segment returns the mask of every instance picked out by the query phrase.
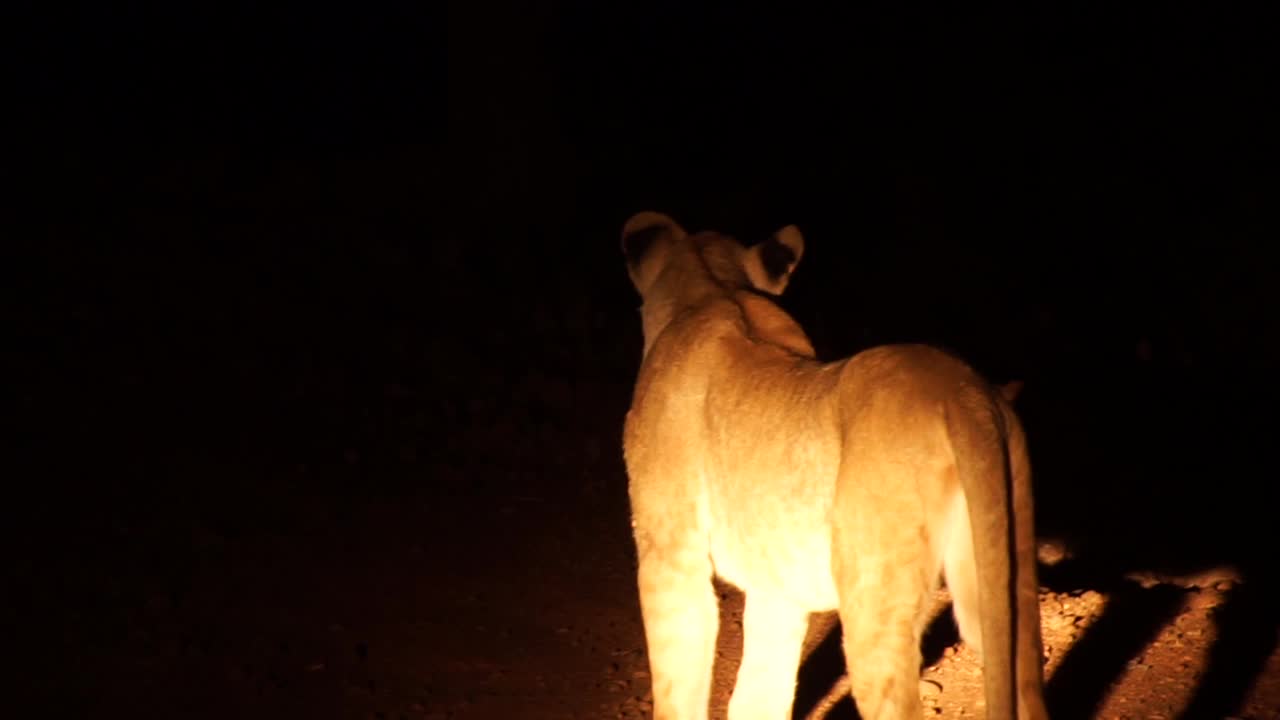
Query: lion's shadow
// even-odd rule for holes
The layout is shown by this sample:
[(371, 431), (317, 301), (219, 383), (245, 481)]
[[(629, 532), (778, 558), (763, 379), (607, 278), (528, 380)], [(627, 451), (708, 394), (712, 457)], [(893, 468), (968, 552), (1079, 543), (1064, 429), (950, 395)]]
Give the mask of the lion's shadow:
[[(1277, 537), (1269, 480), (1276, 474), (1263, 461), (1271, 441), (1265, 419), (1275, 406), (1275, 390), (1261, 378), (1238, 368), (1234, 372), (1149, 367), (1087, 379), (1077, 388), (1062, 382), (1027, 383), (1018, 408), (1027, 427), (1036, 476), (1037, 526), (1041, 534), (1063, 539), (1075, 552), (1069, 560), (1040, 572), (1042, 585), (1059, 592), (1088, 588), (1110, 595), (1104, 614), (1074, 646), (1046, 688), (1050, 711), (1061, 717), (1088, 717), (1102, 700), (1109, 685), (1179, 611), (1193, 587), (1215, 585), (1212, 574), (1223, 571), (1238, 578), (1212, 613), (1216, 633), (1190, 700), (1179, 712), (1179, 718), (1226, 717), (1236, 712), (1277, 644), (1280, 581), (1272, 556)], [(1141, 584), (1133, 581), (1135, 572), (1146, 576)]]

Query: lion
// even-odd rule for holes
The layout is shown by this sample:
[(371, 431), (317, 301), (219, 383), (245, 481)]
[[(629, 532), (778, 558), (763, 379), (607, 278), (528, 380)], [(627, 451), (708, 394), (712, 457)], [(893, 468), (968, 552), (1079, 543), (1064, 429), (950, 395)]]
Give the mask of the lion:
[(875, 347), (838, 362), (819, 362), (804, 330), (772, 299), (784, 291), (804, 251), (803, 235), (791, 224), (751, 247), (716, 232), (688, 233), (666, 214), (645, 210), (626, 220), (621, 238), (628, 274), (642, 301), (643, 354), (624, 425), (623, 449), (637, 562), (637, 582), (657, 720), (707, 718), (718, 624), (717, 600), (711, 580), (714, 575), (745, 592), (743, 655), (727, 711), (730, 720), (791, 718), (801, 649), (810, 613), (838, 610), (851, 693), (863, 719), (920, 718), (921, 638), (934, 592), (945, 578), (961, 636), (983, 659), (986, 715), (991, 718), (1045, 719), (1031, 472), (1023, 430), (1006, 394), (952, 354), (918, 343)]

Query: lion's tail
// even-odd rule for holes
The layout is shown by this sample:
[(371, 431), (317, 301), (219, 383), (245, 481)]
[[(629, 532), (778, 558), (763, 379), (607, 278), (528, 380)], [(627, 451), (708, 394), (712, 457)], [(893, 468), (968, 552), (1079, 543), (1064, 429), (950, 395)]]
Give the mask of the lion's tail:
[[(976, 597), (982, 655), (987, 718), (1047, 718), (1041, 699), (1041, 651), (1039, 627), (1038, 582), (1035, 565), (1030, 468), (1021, 426), (1010, 405), (994, 394), (972, 386), (947, 408), (947, 430), (953, 448), (958, 476), (967, 503), (977, 577)], [(1019, 698), (1032, 706), (1019, 708)]]

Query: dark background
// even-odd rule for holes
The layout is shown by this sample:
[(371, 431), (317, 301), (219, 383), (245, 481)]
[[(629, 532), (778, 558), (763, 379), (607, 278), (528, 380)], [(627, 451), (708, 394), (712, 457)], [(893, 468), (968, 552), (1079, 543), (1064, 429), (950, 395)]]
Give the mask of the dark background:
[[(8, 402), (13, 465), (5, 506), (18, 580), (94, 552), (94, 562), (184, 567), (193, 526), (228, 535), (288, 525), (291, 510), (320, 498), (338, 508), (368, 497), (424, 496), (445, 507), (457, 496), (528, 491), (499, 473), (458, 478), (437, 469), (493, 462), (492, 444), (577, 458), (575, 448), (538, 446), (540, 427), (590, 426), (614, 472), (621, 419), (639, 358), (640, 327), (617, 241), (622, 222), (639, 209), (665, 210), (690, 229), (721, 229), (750, 243), (791, 222), (805, 233), (808, 249), (783, 303), (809, 331), (824, 360), (886, 341), (934, 341), (960, 352), (994, 380), (1021, 379), (1044, 528), (1095, 548), (1098, 572), (1154, 564), (1183, 567), (1235, 561), (1266, 585), (1274, 537), (1269, 491), (1277, 361), (1274, 167), (1273, 58), (1265, 21), (1241, 10), (1175, 3), (1154, 9), (1105, 4), (928, 12), (874, 7), (771, 8), (726, 4), (561, 2), (187, 7), (130, 5), (26, 14), (10, 25), (8, 249)], [(62, 580), (14, 600), (31, 612), (78, 590)]]

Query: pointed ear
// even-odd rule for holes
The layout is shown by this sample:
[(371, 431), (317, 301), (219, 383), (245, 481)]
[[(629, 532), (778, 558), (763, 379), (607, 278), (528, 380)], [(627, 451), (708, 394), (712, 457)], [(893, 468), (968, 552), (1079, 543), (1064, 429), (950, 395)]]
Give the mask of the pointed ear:
[(803, 253), (804, 245), (803, 237), (795, 225), (787, 225), (769, 238), (745, 251), (744, 264), (748, 277), (756, 288), (779, 296), (785, 289)]
[(651, 211), (642, 211), (629, 218), (624, 225), (622, 233), (622, 249), (625, 256), (629, 275), (635, 287), (643, 296), (663, 266), (670, 243), (683, 239), (687, 234), (683, 228), (670, 217), (662, 213)]

